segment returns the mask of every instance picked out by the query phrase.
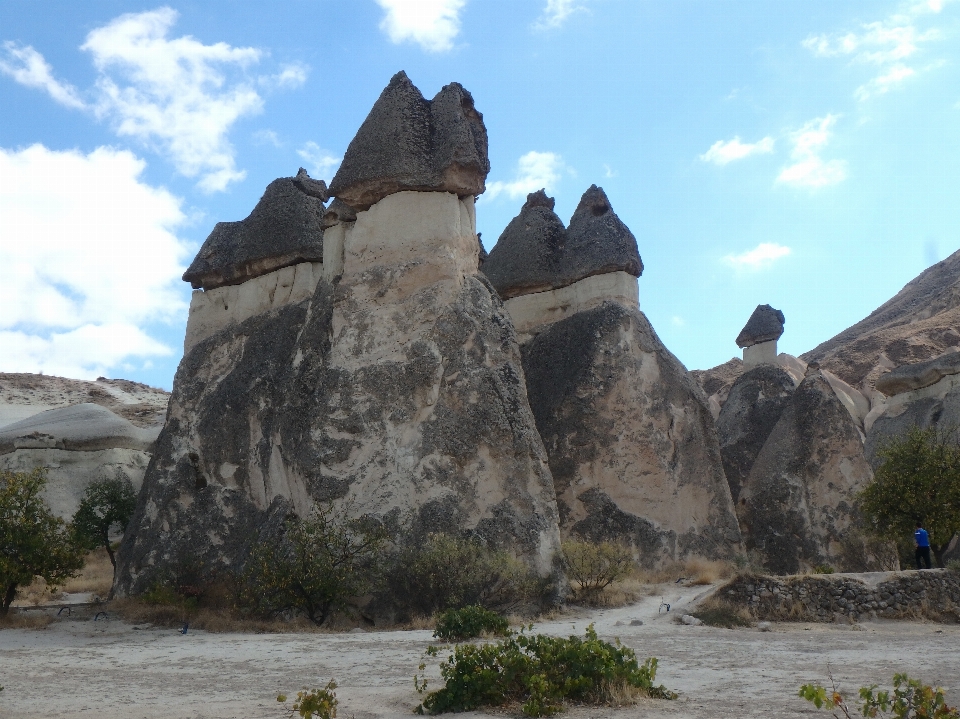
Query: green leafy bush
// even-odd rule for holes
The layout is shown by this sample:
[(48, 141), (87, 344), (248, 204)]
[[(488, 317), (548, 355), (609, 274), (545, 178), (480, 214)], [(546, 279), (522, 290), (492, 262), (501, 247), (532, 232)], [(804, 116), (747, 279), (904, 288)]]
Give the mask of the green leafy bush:
[(20, 586), (29, 585), (36, 576), (42, 577), (52, 588), (77, 575), (83, 566), (86, 552), (76, 542), (70, 527), (61, 519), (53, 514), (41, 495), (47, 480), (45, 469), (39, 468), (29, 473), (0, 470), (0, 616), (6, 616)]
[(571, 540), (562, 543), (561, 548), (564, 565), (568, 577), (574, 585), (573, 597), (575, 601), (595, 601), (609, 585), (629, 575), (635, 568), (634, 558), (629, 548), (610, 542), (594, 543), (583, 541)]
[(524, 604), (539, 601), (546, 583), (525, 565), (505, 552), (495, 550), (476, 539), (462, 538), (434, 532), (424, 537), (409, 535), (400, 540), (388, 559), (384, 578), (385, 600), (396, 610), (399, 619), (433, 615), (441, 611), (474, 605), (505, 610)]
[[(859, 691), (860, 704), (858, 708), (861, 717), (885, 717), (887, 712), (895, 719), (960, 719), (957, 709), (946, 704), (945, 695), (942, 689), (922, 684), (919, 680), (911, 679), (905, 672), (893, 675), (894, 689), (892, 693), (887, 690), (877, 691), (878, 686), (862, 687)], [(818, 684), (805, 684), (800, 687), (799, 696), (811, 702), (818, 708), (837, 709), (845, 719), (853, 719), (854, 716), (834, 683), (831, 691)], [(840, 714), (834, 712), (834, 718), (840, 719)]]
[[(314, 717), (321, 719), (335, 719), (337, 715), (338, 700), (334, 691), (338, 685), (332, 680), (323, 688), (310, 691), (306, 690), (299, 691), (290, 711), (291, 716), (298, 714), (303, 719), (310, 719)], [(284, 694), (277, 695), (277, 702), (286, 703), (287, 698)]]
[(130, 480), (118, 470), (117, 475), (112, 479), (101, 479), (90, 484), (84, 493), (72, 522), (75, 536), (79, 544), (89, 551), (102, 547), (106, 550), (115, 571), (116, 560), (109, 536), (111, 528), (117, 527), (121, 533), (125, 531), (135, 509), (136, 503), (136, 495)]
[[(486, 706), (499, 706), (520, 701), (523, 713), (530, 716), (543, 716), (560, 712), (565, 700), (597, 704), (610, 703), (641, 695), (670, 699), (677, 695), (662, 686), (654, 686), (657, 662), (654, 657), (639, 665), (634, 651), (618, 643), (614, 645), (600, 640), (591, 624), (583, 637), (556, 638), (539, 634), (516, 633), (495, 644), (464, 644), (456, 646), (441, 668), (444, 685), (440, 690), (427, 693), (425, 680), (419, 678), (414, 681), (418, 692), (426, 695), (418, 711), (434, 713), (469, 711)], [(430, 646), (427, 656), (438, 656), (440, 649)]]
[(240, 580), (238, 603), (243, 610), (263, 616), (276, 616), (292, 612), (302, 612), (317, 625), (322, 624), (331, 613), (345, 608), (349, 598), (361, 595), (368, 591), (377, 572), (384, 536), (380, 527), (361, 520), (351, 520), (326, 508), (319, 507), (306, 519), (291, 515), (286, 521), (284, 534), (257, 542)]
[(814, 567), (813, 572), (815, 574), (820, 574), (824, 575), (833, 574), (835, 571), (833, 567), (825, 564), (821, 564)]
[(458, 609), (449, 609), (438, 617), (434, 633), (434, 637), (441, 640), (458, 642), (478, 637), (485, 633), (496, 635), (505, 635), (509, 633), (509, 623), (503, 616), (477, 605), (473, 605)]

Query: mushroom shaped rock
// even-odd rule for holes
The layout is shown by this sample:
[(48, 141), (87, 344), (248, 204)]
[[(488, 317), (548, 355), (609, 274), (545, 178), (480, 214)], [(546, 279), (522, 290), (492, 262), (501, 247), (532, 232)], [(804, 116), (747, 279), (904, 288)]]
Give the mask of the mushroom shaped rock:
[(784, 330), (785, 317), (782, 311), (774, 309), (769, 305), (758, 305), (735, 340), (739, 348), (744, 348), (779, 339)]
[(925, 362), (903, 365), (879, 377), (875, 384), (876, 389), (886, 395), (891, 396), (925, 388), (934, 385), (945, 377), (952, 375), (960, 374), (960, 352), (952, 351)]
[(583, 195), (569, 223), (564, 256), (564, 273), (572, 283), (594, 275), (620, 271), (638, 277), (642, 274), (643, 268), (635, 236), (614, 212), (604, 190), (593, 184)]
[(460, 197), (480, 195), (485, 189), (485, 180), (490, 168), (488, 156), (487, 135), (481, 114), (475, 108), (472, 95), (456, 82), (444, 86), (432, 101), (427, 101), (402, 70), (396, 74), (381, 94), (350, 144), (330, 187), (330, 193), (358, 211), (366, 210), (388, 195), (402, 191), (436, 191), (453, 193)]
[(195, 288), (207, 290), (223, 286), (239, 284), (282, 268), (305, 262), (323, 262), (323, 231), (321, 225), (324, 209), (322, 198), (325, 192), (325, 183), (313, 180), (302, 169), (296, 178), (281, 178), (270, 183), (251, 214), (239, 222), (218, 222), (182, 278)]
[(562, 278), (563, 253), (566, 240), (566, 228), (554, 211), (554, 199), (548, 197), (542, 189), (529, 194), (519, 214), (508, 224), (483, 264), (483, 272), (503, 299), (547, 290), (566, 285)]

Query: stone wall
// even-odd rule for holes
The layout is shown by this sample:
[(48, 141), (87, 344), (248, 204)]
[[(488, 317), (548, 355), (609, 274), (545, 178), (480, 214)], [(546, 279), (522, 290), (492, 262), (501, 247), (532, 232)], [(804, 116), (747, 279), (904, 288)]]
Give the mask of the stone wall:
[(785, 619), (799, 621), (833, 622), (838, 620), (861, 621), (880, 618), (893, 619), (925, 618), (940, 621), (960, 621), (960, 573), (941, 569), (934, 570), (876, 573), (853, 575), (805, 575), (786, 577), (747, 575), (738, 577), (717, 591), (714, 597), (747, 607), (757, 619)]

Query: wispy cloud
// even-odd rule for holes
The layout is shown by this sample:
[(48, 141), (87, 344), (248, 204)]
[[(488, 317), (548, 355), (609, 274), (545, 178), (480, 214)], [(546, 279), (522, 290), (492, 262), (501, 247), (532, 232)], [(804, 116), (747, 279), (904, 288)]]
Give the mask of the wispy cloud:
[(761, 243), (753, 249), (739, 254), (730, 254), (723, 258), (724, 263), (739, 271), (758, 271), (769, 267), (778, 260), (791, 254), (791, 248), (774, 243)]
[(391, 41), (397, 44), (407, 41), (412, 41), (428, 52), (439, 53), (453, 49), (453, 42), (461, 28), (460, 13), (467, 0), (375, 0), (387, 12), (380, 24), (380, 29), (385, 32)]
[(535, 29), (544, 30), (555, 29), (561, 27), (570, 16), (579, 11), (586, 11), (586, 6), (583, 0), (547, 0), (542, 13), (534, 25)]
[(20, 84), (45, 91), (56, 101), (65, 106), (75, 109), (84, 109), (86, 105), (75, 88), (54, 78), (51, 66), (46, 62), (42, 55), (30, 46), (23, 46), (11, 41), (5, 41), (0, 56), (0, 72), (9, 76)]
[(560, 155), (550, 152), (530, 151), (519, 158), (514, 179), (510, 181), (496, 181), (487, 183), (485, 197), (491, 200), (503, 193), (512, 198), (518, 198), (542, 188), (549, 190), (555, 187), (561, 176), (564, 164)]
[(93, 378), (132, 358), (171, 355), (174, 350), (148, 335), (147, 323), (181, 318), (187, 310), (180, 277), (191, 248), (175, 232), (187, 219), (181, 210), (181, 201), (166, 191), (146, 184), (139, 179), (146, 164), (129, 152), (102, 147), (86, 155), (77, 151), (52, 151), (38, 144), (19, 151), (0, 149), (0, 227), (16, 228), (16, 241), (0, 243), (0, 364), (7, 371), (43, 372)]
[(722, 166), (734, 161), (743, 159), (755, 154), (765, 154), (773, 152), (775, 143), (774, 139), (768, 136), (755, 143), (743, 143), (737, 135), (730, 141), (717, 141), (709, 148), (707, 152), (699, 156), (699, 160)]
[(67, 107), (89, 110), (110, 124), (118, 136), (132, 138), (169, 158), (182, 175), (198, 178), (198, 187), (207, 191), (223, 191), (229, 183), (242, 179), (246, 173), (236, 167), (235, 152), (227, 137), (237, 119), (261, 112), (264, 103), (256, 88), (292, 88), (306, 81), (307, 67), (298, 63), (281, 67), (278, 73), (254, 78), (245, 72), (260, 62), (265, 53), (253, 47), (233, 47), (223, 42), (207, 45), (189, 36), (174, 38), (168, 36), (179, 15), (175, 10), (165, 7), (149, 12), (125, 14), (90, 32), (81, 48), (89, 53), (99, 74), (94, 87), (85, 93), (91, 98), (86, 102), (75, 88), (54, 78), (52, 70), (38, 51), (9, 42), (4, 43), (0, 71), (24, 85), (39, 88)]
[(604, 178), (613, 178), (618, 176), (619, 172), (613, 169), (612, 169), (610, 165), (603, 163), (604, 173)]
[(335, 171), (343, 159), (320, 147), (316, 142), (308, 141), (296, 152), (302, 159), (309, 164), (308, 170), (314, 179), (323, 179), (329, 182), (332, 178)]
[(776, 182), (798, 187), (816, 188), (836, 184), (844, 180), (847, 175), (847, 161), (837, 159), (825, 160), (819, 155), (828, 143), (832, 135), (831, 129), (838, 119), (837, 115), (830, 114), (824, 117), (811, 120), (798, 130), (789, 133), (789, 139), (792, 145), (791, 155), (792, 163), (782, 169)]
[(834, 34), (812, 35), (801, 43), (817, 57), (847, 57), (853, 62), (878, 68), (880, 73), (854, 90), (854, 97), (861, 102), (873, 97), (883, 95), (938, 63), (928, 63), (924, 68), (910, 64), (930, 44), (943, 38), (943, 34), (937, 27), (917, 27), (941, 12), (948, 0), (924, 0), (913, 4), (883, 20), (863, 24), (857, 30)]

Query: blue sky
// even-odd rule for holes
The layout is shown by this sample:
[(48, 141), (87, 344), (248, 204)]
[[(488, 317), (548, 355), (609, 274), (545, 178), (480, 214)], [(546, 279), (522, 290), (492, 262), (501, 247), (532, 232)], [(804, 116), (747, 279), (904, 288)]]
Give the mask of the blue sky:
[(641, 305), (665, 343), (690, 369), (711, 367), (739, 353), (733, 340), (757, 303), (768, 303), (786, 312), (782, 350), (798, 355), (865, 316), (926, 267), (960, 248), (960, 3), (946, 0), (863, 1), (503, 0), (290, 0), (285, 2), (44, 2), (3, 0), (0, 17), (0, 371), (129, 378), (170, 389), (181, 353), (190, 289), (178, 278), (216, 222), (246, 217), (270, 181), (305, 168), (329, 181), (349, 141), (392, 74), (403, 68), (428, 98), (452, 80), (471, 90), (489, 131), (492, 169), (477, 221), (488, 250), (530, 192), (545, 186), (566, 221), (591, 182), (604, 186), (615, 209), (637, 237), (646, 270), (640, 280)]

